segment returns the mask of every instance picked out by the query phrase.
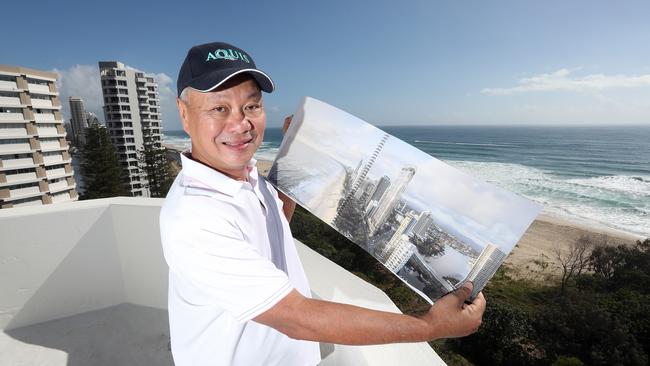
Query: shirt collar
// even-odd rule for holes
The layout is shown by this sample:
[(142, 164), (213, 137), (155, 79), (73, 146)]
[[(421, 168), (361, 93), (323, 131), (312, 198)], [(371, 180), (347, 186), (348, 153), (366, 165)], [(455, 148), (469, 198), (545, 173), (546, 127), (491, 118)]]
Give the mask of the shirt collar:
[[(182, 172), (185, 184), (189, 186), (194, 186), (199, 185), (203, 188), (208, 188), (233, 197), (247, 182), (233, 179), (216, 170), (190, 158), (191, 152), (188, 150), (181, 153)], [(256, 159), (251, 159), (248, 164), (249, 174), (248, 182), (254, 189), (259, 179), (256, 166)]]

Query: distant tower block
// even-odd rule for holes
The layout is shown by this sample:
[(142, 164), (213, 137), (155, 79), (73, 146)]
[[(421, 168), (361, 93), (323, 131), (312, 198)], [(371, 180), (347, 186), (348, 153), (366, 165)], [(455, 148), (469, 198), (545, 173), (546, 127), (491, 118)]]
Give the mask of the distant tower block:
[(160, 148), (162, 143), (162, 125), (158, 85), (152, 74), (146, 74), (128, 67), (118, 61), (100, 61), (99, 66), (104, 102), (104, 112), (106, 125), (111, 135), (111, 140), (117, 151), (120, 163), (128, 172), (127, 182), (132, 196), (149, 196), (147, 177), (139, 163), (137, 152), (146, 147)]
[(74, 146), (79, 147), (85, 144), (85, 139), (84, 130), (88, 127), (87, 118), (87, 114), (82, 99), (78, 97), (69, 97), (69, 102), (71, 114), (71, 120), (72, 134), (71, 139)]
[(383, 224), (384, 224), (395, 207), (400, 200), (402, 194), (413, 177), (416, 172), (414, 168), (410, 167), (402, 168), (400, 175), (394, 184), (389, 187), (387, 191), (382, 197), (378, 203), (377, 208), (373, 211), (368, 220), (370, 235), (374, 235)]

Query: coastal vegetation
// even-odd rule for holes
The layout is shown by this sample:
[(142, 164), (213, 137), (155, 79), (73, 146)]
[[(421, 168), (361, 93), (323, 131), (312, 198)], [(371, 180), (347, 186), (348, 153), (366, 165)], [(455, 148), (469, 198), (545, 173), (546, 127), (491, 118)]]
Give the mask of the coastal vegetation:
[[(484, 290), (488, 303), (482, 326), (477, 333), (466, 338), (433, 341), (429, 343), (449, 365), (644, 365), (648, 363), (650, 352), (650, 239), (639, 241), (634, 245), (612, 243), (599, 237), (579, 237), (571, 247), (556, 253), (559, 269), (557, 275), (551, 280), (526, 279), (516, 275), (516, 269), (503, 265)], [(351, 272), (386, 292), (403, 312), (416, 315), (428, 311), (428, 304), (366, 252), (305, 210), (298, 207), (291, 223), (293, 236)]]
[(97, 121), (85, 129), (85, 144), (80, 146), (81, 164), (81, 174), (83, 178), (84, 185), (84, 189), (80, 196), (80, 199), (94, 199), (129, 195), (129, 189), (124, 182), (127, 176), (125, 169), (120, 165), (115, 147), (111, 141), (109, 131)]

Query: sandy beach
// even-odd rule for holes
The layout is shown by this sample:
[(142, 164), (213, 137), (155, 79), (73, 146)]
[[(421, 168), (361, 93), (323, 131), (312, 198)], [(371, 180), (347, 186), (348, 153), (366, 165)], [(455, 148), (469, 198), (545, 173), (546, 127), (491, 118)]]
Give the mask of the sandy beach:
[[(559, 247), (565, 250), (580, 237), (584, 235), (597, 239), (605, 236), (610, 244), (633, 244), (637, 240), (643, 240), (643, 237), (590, 222), (542, 213), (532, 224), (508, 257), (506, 263), (512, 271), (510, 272), (515, 276), (540, 280), (544, 280), (557, 274), (558, 267), (554, 252), (555, 248)], [(259, 159), (256, 164), (260, 174), (266, 175), (272, 166), (272, 162)], [(180, 151), (171, 146), (166, 146), (169, 150)]]

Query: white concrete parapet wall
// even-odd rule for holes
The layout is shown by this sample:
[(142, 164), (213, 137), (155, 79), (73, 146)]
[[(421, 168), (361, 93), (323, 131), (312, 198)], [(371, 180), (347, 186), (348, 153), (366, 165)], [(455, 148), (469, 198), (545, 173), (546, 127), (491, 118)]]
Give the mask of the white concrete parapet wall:
[[(167, 303), (167, 267), (163, 257), (159, 235), (158, 218), (163, 199), (141, 198), (112, 198), (32, 207), (23, 207), (0, 210), (0, 341), (0, 364), (43, 364), (54, 365), (77, 364), (124, 364), (133, 352), (150, 354), (137, 364), (169, 364), (166, 335), (167, 326), (164, 322)], [(298, 242), (298, 249), (315, 297), (394, 312), (400, 312), (384, 293)], [(444, 363), (426, 343), (371, 346), (322, 345), (323, 365), (438, 365)], [(121, 327), (141, 328), (155, 322), (153, 334), (145, 334), (142, 339), (120, 339), (121, 329), (103, 319), (106, 314), (135, 314)], [(118, 358), (96, 359), (98, 351), (92, 348), (102, 349)], [(113, 342), (128, 343), (122, 356)], [(148, 319), (146, 315), (157, 316), (157, 321)], [(68, 316), (77, 320), (67, 323)], [(139, 309), (155, 311), (141, 313)], [(65, 343), (57, 338), (67, 337)]]

